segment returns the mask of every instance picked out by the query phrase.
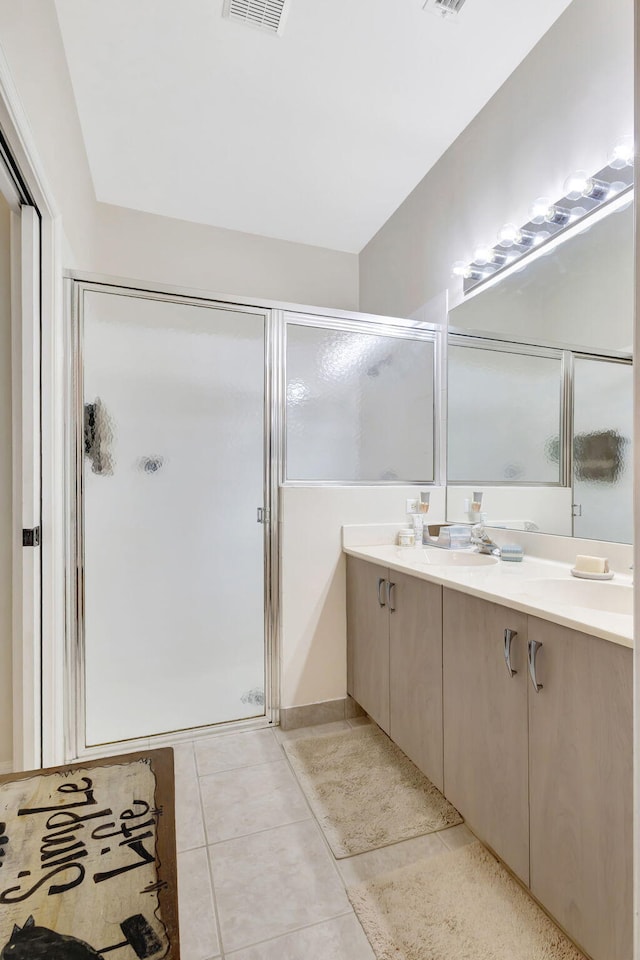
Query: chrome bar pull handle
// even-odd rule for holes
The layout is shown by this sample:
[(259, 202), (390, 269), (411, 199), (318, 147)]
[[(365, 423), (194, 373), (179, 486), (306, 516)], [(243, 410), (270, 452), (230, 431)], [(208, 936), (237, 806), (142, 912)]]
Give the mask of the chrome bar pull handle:
[(543, 643), (530, 639), (528, 642), (528, 662), (530, 678), (535, 692), (538, 693), (544, 686), (537, 681), (536, 666), (536, 661), (538, 650), (542, 647)]
[[(396, 584), (386, 580), (387, 588), (387, 604), (391, 613), (395, 612), (395, 590)], [(394, 592), (392, 597), (392, 591)]]
[(385, 578), (379, 578), (378, 581), (377, 593), (378, 597), (378, 602), (380, 607), (384, 607), (386, 605), (381, 592), (381, 589), (386, 582)]
[(517, 636), (517, 632), (510, 629), (505, 629), (504, 634), (504, 657), (508, 673), (510, 677), (516, 676), (517, 672), (512, 666), (511, 661), (511, 647), (513, 639)]

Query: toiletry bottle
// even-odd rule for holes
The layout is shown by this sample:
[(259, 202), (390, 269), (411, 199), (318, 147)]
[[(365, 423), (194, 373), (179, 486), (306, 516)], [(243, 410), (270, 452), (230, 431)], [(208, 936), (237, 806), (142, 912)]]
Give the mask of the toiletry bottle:
[(416, 543), (422, 543), (423, 535), (423, 515), (420, 513), (413, 513), (411, 517), (414, 533)]

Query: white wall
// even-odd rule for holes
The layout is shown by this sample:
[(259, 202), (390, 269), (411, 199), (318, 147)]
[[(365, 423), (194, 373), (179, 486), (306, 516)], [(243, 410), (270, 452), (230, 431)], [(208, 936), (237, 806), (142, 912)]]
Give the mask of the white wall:
[(67, 243), (64, 266), (139, 280), (199, 288), (224, 296), (255, 297), (352, 310), (358, 306), (358, 256), (221, 229), (97, 203), (88, 165), (53, 0), (22, 0), (18, 3), (0, 3), (0, 43), (26, 111), (37, 148), (62, 217)]
[[(418, 495), (420, 487), (335, 487), (329, 488), (285, 486), (280, 491), (281, 519), (281, 549), (282, 707), (288, 707), (341, 698), (346, 695), (346, 558), (342, 552), (341, 527), (345, 524), (396, 523), (398, 528), (406, 524), (405, 501)], [(430, 523), (445, 520), (445, 488), (431, 488)]]
[(453, 261), (470, 259), (477, 245), (495, 242), (496, 233), (504, 222), (525, 223), (530, 203), (538, 196), (560, 197), (566, 175), (579, 168), (592, 172), (604, 167), (608, 151), (620, 136), (633, 131), (633, 0), (616, 0), (615, 4), (594, 0), (573, 0), (572, 4), (360, 254), (360, 308), (364, 311), (410, 317), (427, 301), (449, 286)]
[(12, 386), (11, 363), (10, 234), (10, 210), (4, 198), (0, 193), (0, 665), (0, 765), (11, 762), (13, 749), (12, 736), (12, 563), (13, 538), (12, 489)]

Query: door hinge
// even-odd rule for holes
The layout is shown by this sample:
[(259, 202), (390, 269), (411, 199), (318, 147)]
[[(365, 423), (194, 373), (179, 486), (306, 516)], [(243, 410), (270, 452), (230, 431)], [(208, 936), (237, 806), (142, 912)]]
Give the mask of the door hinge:
[(257, 523), (267, 524), (271, 522), (271, 511), (267, 508), (263, 508), (259, 507), (257, 510)]
[(582, 517), (582, 505), (577, 503), (572, 503), (572, 515), (575, 519), (575, 517)]
[(40, 546), (40, 525), (33, 528), (23, 528), (22, 535), (22, 543), (23, 547), (36, 547)]

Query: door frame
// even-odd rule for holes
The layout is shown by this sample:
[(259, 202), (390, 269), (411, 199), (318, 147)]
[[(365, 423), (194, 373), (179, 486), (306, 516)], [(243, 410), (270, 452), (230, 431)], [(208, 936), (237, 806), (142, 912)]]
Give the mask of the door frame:
[(65, 280), (66, 338), (69, 345), (66, 368), (66, 485), (67, 569), (74, 572), (66, 580), (66, 667), (64, 679), (66, 694), (65, 755), (67, 761), (79, 758), (92, 758), (114, 753), (117, 744), (87, 746), (85, 741), (86, 717), (84, 611), (84, 515), (83, 354), (83, 299), (86, 292), (176, 303), (264, 317), (264, 347), (263, 506), (268, 512), (268, 520), (264, 525), (264, 631), (265, 653), (265, 715), (257, 718), (215, 724), (121, 741), (122, 747), (128, 750), (156, 746), (204, 737), (223, 726), (225, 731), (264, 726), (279, 722), (280, 682), (279, 578), (280, 535), (278, 481), (280, 472), (281, 420), (275, 400), (281, 390), (277, 360), (280, 343), (278, 317), (268, 308), (197, 296), (131, 287), (123, 283), (88, 281), (67, 276)]
[[(64, 354), (62, 297), (61, 232), (60, 217), (35, 146), (29, 123), (12, 78), (4, 53), (0, 48), (0, 124), (6, 152), (19, 179), (24, 202), (28, 201), (38, 212), (40, 224), (40, 260), (31, 264), (31, 275), (22, 278), (24, 284), (34, 282), (33, 270), (38, 270), (40, 306), (40, 394), (32, 400), (40, 407), (41, 531), (41, 606), (33, 612), (40, 623), (41, 645), (26, 651), (21, 626), (14, 628), (15, 671), (13, 684), (14, 769), (61, 763), (63, 758), (63, 732), (62, 667), (64, 628), (64, 514), (62, 509), (64, 448), (63, 441), (62, 364)], [(22, 598), (22, 544), (15, 551), (13, 597)], [(22, 389), (21, 373), (22, 355), (14, 357), (14, 374), (17, 380), (16, 389)], [(17, 467), (14, 454), (14, 485), (22, 485), (22, 470)], [(22, 527), (22, 517), (14, 516), (14, 527)], [(22, 722), (25, 715), (33, 718), (30, 727)]]

